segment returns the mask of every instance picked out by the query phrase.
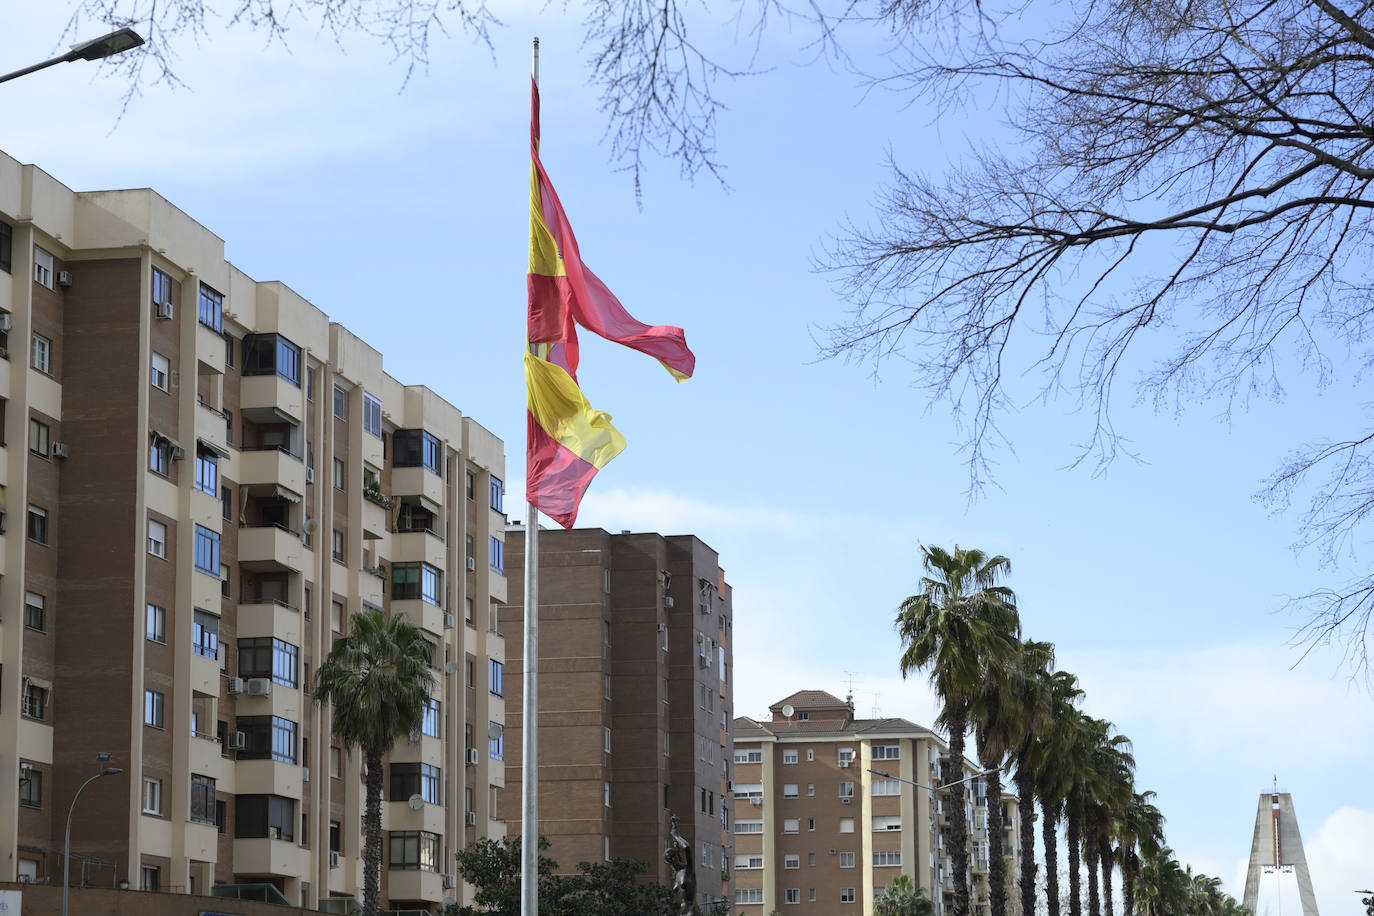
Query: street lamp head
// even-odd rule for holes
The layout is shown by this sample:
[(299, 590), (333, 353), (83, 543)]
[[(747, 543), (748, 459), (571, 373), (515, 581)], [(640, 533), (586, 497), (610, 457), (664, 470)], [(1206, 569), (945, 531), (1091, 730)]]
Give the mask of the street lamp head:
[(99, 774), (102, 777), (120, 774), (124, 772), (122, 768), (114, 767), (106, 767), (101, 770)]
[(101, 37), (75, 45), (71, 49), (63, 59), (70, 62), (79, 59), (90, 61), (98, 60), (118, 54), (144, 44), (144, 39), (132, 29), (124, 28)]

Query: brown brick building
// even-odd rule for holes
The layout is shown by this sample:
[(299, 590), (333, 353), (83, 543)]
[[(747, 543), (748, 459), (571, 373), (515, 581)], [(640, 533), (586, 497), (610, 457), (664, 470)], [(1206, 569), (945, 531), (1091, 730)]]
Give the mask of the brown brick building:
[(494, 801), (504, 782), (500, 672), (504, 652), (492, 609), (504, 599), (503, 443), (430, 390), (401, 383), (384, 371), (382, 355), (283, 284), (253, 281), (225, 259), (224, 242), (149, 189), (75, 193), (38, 169), (0, 156), (0, 672), (0, 880), (61, 881), (63, 834), (70, 803), (103, 751), (124, 773), (96, 781), (82, 794), (73, 832), (74, 879), (201, 895), (217, 884), (272, 884), (292, 905), (341, 905), (360, 888), (360, 755), (342, 756), (309, 692), (311, 674), (355, 611), (373, 607), (412, 618), (430, 639), (439, 682), (424, 725), (388, 760), (384, 892), (393, 907), (426, 908), (466, 892), (454, 881), (451, 852), (476, 837), (503, 834)]
[[(929, 730), (904, 719), (855, 719), (852, 699), (842, 700), (821, 690), (803, 690), (771, 705), (771, 720), (735, 719), (733, 806), (735, 901), (742, 916), (766, 916), (772, 912), (871, 916), (874, 901), (899, 873), (905, 873), (939, 905), (938, 887), (948, 902), (954, 885), (944, 834), (950, 793), (931, 791), (941, 783), (939, 763), (948, 746)], [(989, 913), (986, 782), (972, 777), (966, 798), (970, 829), (973, 913)], [(1009, 890), (1017, 878), (1015, 796), (1003, 795), (1004, 845)], [(980, 771), (966, 761), (964, 770), (971, 775)]]
[[(645, 861), (650, 876), (668, 884), (672, 877), (663, 859), (673, 815), (677, 815), (680, 833), (693, 844), (700, 897), (706, 903), (731, 898), (729, 804), (733, 671), (731, 648), (732, 597), (715, 551), (695, 537), (582, 529), (569, 531), (540, 529), (540, 830), (553, 844), (548, 854), (568, 873), (580, 862), (620, 856)], [(523, 672), (523, 529), (513, 525), (506, 534), (510, 599), (500, 607), (500, 629), (507, 646), (507, 782), (514, 787), (520, 783), (521, 676)], [(500, 811), (513, 835), (520, 830), (520, 798), (513, 790), (502, 794)]]

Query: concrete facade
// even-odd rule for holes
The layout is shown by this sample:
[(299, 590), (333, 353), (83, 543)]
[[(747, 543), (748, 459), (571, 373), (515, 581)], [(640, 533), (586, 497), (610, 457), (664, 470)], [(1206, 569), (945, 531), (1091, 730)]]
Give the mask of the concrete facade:
[[(673, 815), (695, 851), (698, 887), (703, 904), (732, 898), (728, 796), (733, 698), (732, 595), (715, 551), (695, 537), (582, 529), (569, 531), (540, 529), (540, 831), (553, 845), (547, 854), (568, 874), (581, 862), (621, 856), (646, 862), (648, 877), (670, 885), (673, 878), (663, 860)], [(521, 780), (520, 732), (522, 720), (524, 530), (514, 525), (507, 533), (510, 594), (500, 610), (500, 628), (508, 647), (507, 720), (510, 724), (507, 780), (514, 786)], [(501, 812), (512, 834), (518, 832), (521, 813), (518, 793), (503, 794)]]
[(1263, 875), (1293, 874), (1296, 880), (1303, 916), (1318, 916), (1318, 909), (1291, 794), (1275, 791), (1259, 795), (1254, 835), (1248, 863), (1243, 905), (1253, 914), (1258, 914)]
[[(75, 193), (37, 168), (0, 155), (0, 648), (0, 798), (0, 880), (61, 881), (63, 832), (70, 802), (103, 751), (125, 773), (93, 783), (82, 796), (73, 834), (73, 875), (109, 887), (120, 881), (162, 892), (203, 894), (214, 884), (270, 882), (295, 906), (341, 905), (361, 889), (361, 756), (342, 754), (310, 692), (310, 677), (354, 612), (371, 607), (412, 618), (431, 642), (438, 684), (423, 731), (397, 746), (388, 761), (383, 891), (392, 906), (424, 909), (471, 894), (455, 882), (451, 852), (478, 837), (504, 835), (495, 800), (505, 784), (499, 742), (505, 703), (485, 686), (505, 658), (493, 610), (507, 596), (503, 565), (503, 443), (430, 389), (404, 384), (384, 370), (382, 354), (281, 283), (254, 281), (225, 259), (224, 242), (150, 189)], [(411, 793), (424, 795), (418, 812), (405, 803)]]

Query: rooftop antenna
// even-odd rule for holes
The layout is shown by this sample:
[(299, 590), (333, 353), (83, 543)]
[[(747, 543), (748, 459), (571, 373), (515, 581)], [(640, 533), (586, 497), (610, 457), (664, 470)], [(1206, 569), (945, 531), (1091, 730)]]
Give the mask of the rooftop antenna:
[(880, 705), (879, 703), (880, 693), (875, 691), (870, 693), (873, 698), (872, 715), (873, 718), (878, 719), (882, 718)]

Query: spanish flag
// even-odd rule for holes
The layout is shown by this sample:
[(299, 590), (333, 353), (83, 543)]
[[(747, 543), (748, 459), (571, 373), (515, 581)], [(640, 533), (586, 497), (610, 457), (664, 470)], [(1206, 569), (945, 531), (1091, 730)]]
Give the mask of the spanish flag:
[(580, 501), (595, 474), (625, 448), (625, 439), (612, 425), (610, 415), (593, 408), (577, 385), (578, 349), (576, 325), (658, 359), (679, 382), (693, 375), (695, 360), (679, 327), (645, 325), (631, 316), (606, 286), (583, 264), (573, 231), (539, 157), (539, 99), (537, 83), (532, 82), (531, 153), (528, 348), (525, 359), (528, 396), (526, 489), (528, 502), (567, 529), (574, 525)]

